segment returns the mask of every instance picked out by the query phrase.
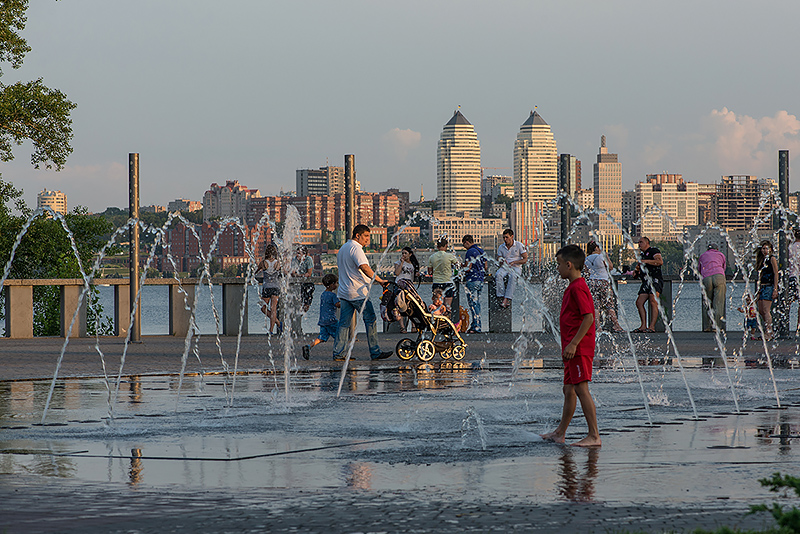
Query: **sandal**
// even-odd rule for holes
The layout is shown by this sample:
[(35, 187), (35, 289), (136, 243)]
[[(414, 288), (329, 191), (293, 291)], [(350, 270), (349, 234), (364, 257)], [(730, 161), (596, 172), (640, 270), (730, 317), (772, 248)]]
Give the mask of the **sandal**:
[(643, 333), (647, 330), (640, 327), (631, 331), (631, 333)]
[(648, 328), (642, 331), (644, 333), (655, 333), (655, 330)]

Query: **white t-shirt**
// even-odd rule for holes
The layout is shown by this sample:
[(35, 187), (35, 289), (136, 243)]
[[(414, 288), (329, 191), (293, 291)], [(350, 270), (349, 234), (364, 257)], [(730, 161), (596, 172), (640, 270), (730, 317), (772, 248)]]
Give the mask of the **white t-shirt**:
[(607, 267), (602, 254), (595, 253), (586, 257), (585, 265), (589, 270), (589, 275), (588, 279), (593, 280), (609, 280), (609, 275)]
[(791, 277), (800, 278), (800, 241), (793, 241), (789, 246), (789, 271), (788, 276)]
[(415, 271), (413, 263), (402, 261), (404, 260), (398, 260), (394, 266), (401, 265), (401, 269), (400, 274), (396, 276), (396, 281), (403, 279), (408, 280), (413, 283), (414, 281), (414, 275)]
[(501, 267), (520, 276), (522, 271), (522, 265), (509, 265), (509, 263), (521, 260), (523, 254), (527, 252), (526, 247), (520, 242), (515, 240), (513, 244), (510, 248), (506, 246), (505, 242), (501, 243), (498, 249), (497, 254), (498, 258), (504, 258), (505, 262)]
[(368, 297), (368, 287), (370, 280), (358, 266), (368, 264), (366, 256), (361, 245), (355, 241), (351, 239), (344, 245), (340, 249), (337, 255), (337, 263), (339, 275), (339, 286), (337, 292), (338, 298), (351, 301), (363, 299)]

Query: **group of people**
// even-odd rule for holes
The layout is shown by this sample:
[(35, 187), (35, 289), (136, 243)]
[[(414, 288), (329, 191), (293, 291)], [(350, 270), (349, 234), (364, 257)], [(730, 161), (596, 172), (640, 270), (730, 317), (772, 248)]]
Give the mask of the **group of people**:
[[(281, 279), (285, 273), (281, 263), (277, 246), (272, 242), (266, 248), (264, 256), (257, 265), (256, 270), (262, 276), (261, 311), (269, 318), (269, 334), (274, 335), (280, 334), (282, 327), (279, 317), (279, 309), (281, 290)], [(296, 250), (296, 255), (292, 258), (288, 271), (289, 276), (299, 278), (308, 278), (313, 276), (314, 261), (308, 254), (307, 247), (299, 246)], [(301, 286), (301, 305), (304, 312), (308, 310), (313, 300), (314, 284), (310, 282), (303, 282)]]
[[(364, 225), (357, 225), (347, 243), (341, 247), (337, 255), (338, 276), (326, 275), (322, 281), (326, 289), (320, 300), (320, 334), (311, 344), (303, 346), (302, 354), (305, 359), (309, 358), (311, 348), (330, 339), (334, 338), (333, 359), (339, 361), (344, 360), (348, 342), (354, 334), (353, 318), (357, 309), (363, 317), (371, 359), (377, 360), (389, 357), (394, 353), (382, 351), (378, 343), (375, 310), (368, 298), (369, 288), (372, 283), (384, 285), (388, 282), (376, 274), (370, 266), (363, 249), (370, 241), (370, 229)], [(447, 249), (451, 245), (445, 236), (437, 241), (437, 251), (429, 257), (428, 271), (432, 276), (432, 302), (429, 307), (431, 314), (450, 315), (456, 288), (453, 275), (461, 271), (471, 318), (467, 333), (481, 333), (481, 312), (480, 295), (487, 273), (487, 260), (485, 252), (470, 235), (465, 235), (461, 241), (466, 253), (463, 261)], [(511, 306), (517, 280), (528, 257), (525, 246), (514, 239), (513, 231), (508, 229), (503, 232), (503, 241), (498, 250), (497, 297), (503, 307)], [(278, 284), (273, 281), (280, 267), (276, 250), (270, 248), (257, 268), (264, 271), (264, 288), (262, 292), (262, 310), (269, 315), (271, 324), (277, 321)], [(406, 279), (414, 284), (419, 278), (421, 266), (412, 249), (406, 246), (394, 266), (395, 281)], [(313, 297), (313, 286), (311, 292), (303, 291), (304, 310), (308, 309), (305, 296)], [(292, 272), (306, 273), (302, 265)], [(460, 328), (462, 318), (455, 322)], [(337, 307), (340, 315), (336, 320)], [(401, 322), (404, 331), (406, 326)]]

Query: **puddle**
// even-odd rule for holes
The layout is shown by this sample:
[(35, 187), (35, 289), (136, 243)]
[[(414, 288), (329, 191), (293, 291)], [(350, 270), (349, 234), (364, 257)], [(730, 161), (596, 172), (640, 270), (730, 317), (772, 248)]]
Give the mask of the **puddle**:
[[(286, 399), (281, 378), (266, 373), (238, 375), (234, 391), (217, 375), (210, 381), (200, 376), (184, 377), (179, 396), (177, 375), (127, 377), (121, 384), (109, 418), (109, 389), (102, 379), (59, 380), (46, 421), (41, 420), (50, 381), (0, 382), (0, 474), (29, 474), (90, 482), (119, 482), (134, 486), (210, 489), (285, 488), (304, 490), (351, 488), (378, 491), (429, 490), (553, 502), (567, 500), (598, 500), (606, 502), (641, 502), (656, 498), (662, 503), (718, 499), (769, 499), (756, 480), (797, 465), (796, 444), (800, 431), (800, 395), (794, 370), (775, 370), (784, 410), (777, 410), (768, 371), (748, 368), (737, 373), (736, 389), (742, 413), (734, 414), (730, 388), (710, 369), (693, 369), (686, 373), (700, 417), (694, 419), (682, 376), (666, 368), (647, 369), (643, 378), (653, 424), (648, 424), (639, 386), (631, 372), (600, 368), (592, 385), (604, 444), (601, 450), (580, 450), (543, 442), (537, 434), (554, 429), (561, 412), (561, 370), (529, 368), (513, 377), (509, 361), (487, 369), (474, 369), (470, 364), (396, 369), (358, 369), (348, 372), (342, 397), (336, 397), (340, 371), (305, 371), (293, 373), (290, 397)], [(586, 425), (578, 407), (567, 441), (580, 439)]]

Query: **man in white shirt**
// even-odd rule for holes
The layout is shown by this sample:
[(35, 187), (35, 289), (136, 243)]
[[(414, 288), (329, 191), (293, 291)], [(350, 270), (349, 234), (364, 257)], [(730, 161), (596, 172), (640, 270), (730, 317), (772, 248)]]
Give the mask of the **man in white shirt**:
[(503, 243), (498, 247), (497, 258), (500, 266), (495, 274), (496, 280), (496, 296), (503, 299), (501, 306), (505, 308), (509, 307), (513, 298), (517, 280), (522, 275), (522, 266), (527, 262), (528, 254), (526, 247), (520, 242), (515, 240), (513, 230), (507, 229), (503, 231)]
[(393, 355), (392, 351), (382, 352), (377, 340), (376, 317), (373, 305), (369, 300), (370, 282), (373, 276), (378, 284), (385, 285), (386, 281), (374, 273), (369, 264), (362, 248), (370, 242), (370, 229), (364, 225), (357, 225), (353, 230), (352, 239), (341, 247), (337, 255), (337, 262), (339, 277), (339, 285), (337, 293), (341, 305), (337, 339), (333, 349), (333, 359), (337, 361), (343, 361), (346, 357), (345, 351), (350, 340), (353, 315), (361, 310), (363, 305), (363, 319), (366, 330), (370, 353), (372, 360), (386, 359)]

